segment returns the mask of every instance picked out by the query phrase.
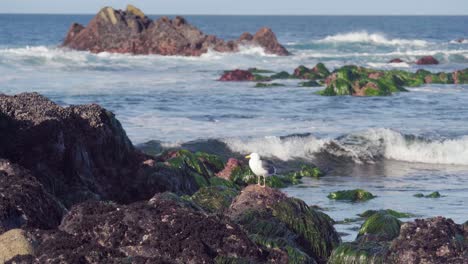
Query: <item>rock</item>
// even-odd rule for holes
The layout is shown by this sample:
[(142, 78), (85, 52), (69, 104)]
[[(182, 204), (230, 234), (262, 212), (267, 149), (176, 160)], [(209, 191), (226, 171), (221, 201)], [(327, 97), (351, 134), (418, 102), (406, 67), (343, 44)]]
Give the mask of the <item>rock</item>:
[(362, 201), (366, 201), (372, 199), (376, 197), (371, 193), (361, 189), (356, 189), (354, 190), (347, 190), (334, 192), (330, 193), (327, 197), (330, 199), (337, 200), (342, 200), (355, 202)]
[(432, 56), (426, 56), (421, 58), (416, 61), (416, 64), (421, 65), (432, 65), (439, 64), (439, 61)]
[(324, 90), (318, 92), (318, 94), (328, 96), (344, 95), (361, 96), (388, 96), (395, 92), (408, 91), (403, 86), (402, 82), (398, 82), (392, 71), (387, 72), (364, 68), (352, 65), (344, 66), (336, 70), (328, 76), (325, 82), (327, 86)]
[(231, 204), (234, 198), (238, 195), (238, 191), (236, 189), (230, 188), (223, 186), (212, 186), (208, 187), (203, 187), (198, 190), (195, 194), (191, 196), (191, 200), (200, 206), (208, 212), (215, 213), (221, 213), (227, 209)]
[(193, 194), (199, 187), (193, 177), (182, 170), (151, 162), (152, 157), (146, 155), (135, 149), (118, 121), (112, 113), (96, 105), (90, 105), (61, 107), (41, 95), (34, 93), (25, 93), (14, 96), (0, 95), (0, 130), (2, 134), (0, 138), (0, 157), (27, 169), (44, 187), (47, 192), (54, 196), (67, 207), (86, 200), (111, 200), (124, 203), (148, 199), (158, 192), (170, 191), (182, 194)]
[(384, 211), (385, 212), (377, 212), (370, 216), (362, 225), (358, 233), (358, 238), (363, 237), (368, 235), (372, 235), (373, 237), (377, 237), (379, 241), (389, 241), (395, 238), (399, 235), (401, 223), (398, 218), (390, 214), (388, 214)]
[(262, 28), (254, 35), (247, 33), (242, 34), (238, 40), (226, 42), (214, 36), (206, 35), (198, 29), (190, 24), (182, 17), (177, 17), (172, 20), (164, 16), (153, 22), (140, 10), (130, 4), (125, 11), (114, 9), (110, 7), (102, 8), (86, 27), (76, 24), (71, 27), (62, 46), (73, 49), (90, 51), (94, 53), (107, 52), (141, 54), (179, 55), (190, 56), (199, 56), (211, 49), (220, 52), (237, 52), (242, 45), (262, 47), (267, 54), (286, 55), (290, 54), (278, 41), (274, 33), (269, 28)]
[(340, 241), (338, 234), (334, 228), (331, 219), (326, 215), (313, 209), (300, 200), (288, 197), (280, 191), (266, 187), (266, 188), (255, 185), (250, 185), (245, 188), (238, 197), (236, 197), (226, 214), (234, 221), (240, 224), (250, 235), (254, 240), (268, 247), (277, 248), (286, 251), (290, 260), (294, 263), (314, 263), (315, 261), (319, 263), (325, 263), (332, 250), (337, 246)]
[(25, 169), (19, 166), (13, 164), (6, 160), (0, 159), (0, 234), (14, 228), (31, 228), (52, 229), (57, 227), (66, 211), (62, 204), (46, 191), (40, 183)]
[(294, 77), (295, 76), (291, 76), (288, 72), (284, 71), (282, 71), (280, 72), (272, 75), (269, 77), (273, 80), (278, 79), (289, 79)]
[(329, 71), (323, 63), (319, 63), (311, 69), (308, 68), (302, 65), (295, 69), (293, 74), (296, 78), (303, 79), (315, 80), (324, 79), (330, 75)]
[(220, 81), (269, 81), (270, 79), (269, 77), (261, 76), (263, 75), (253, 74), (249, 71), (237, 69), (232, 71), (227, 71), (223, 74), (219, 80)]
[(431, 193), (427, 195), (421, 194), (423, 193), (418, 193), (412, 196), (419, 198), (438, 198), (442, 197), (440, 193), (438, 192), (434, 192), (432, 193)]
[(387, 63), (404, 63), (404, 61), (399, 58), (396, 58), (391, 60)]
[(230, 180), (231, 176), (232, 175), (234, 170), (240, 167), (240, 161), (234, 158), (229, 158), (223, 170), (216, 174), (216, 176), (222, 178), (226, 180)]
[(343, 243), (333, 251), (328, 261), (328, 264), (334, 264), (356, 263), (368, 264), (387, 263), (385, 261), (388, 250), (388, 247), (379, 243), (373, 242), (353, 242), (349, 243)]
[(458, 39), (454, 41), (458, 43), (463, 43), (467, 42), (467, 39), (461, 38)]
[(20, 229), (13, 229), (0, 235), (0, 263), (4, 263), (19, 255), (33, 255), (34, 251), (33, 242), (30, 237), (27, 236), (26, 232)]
[(257, 88), (261, 88), (278, 87), (283, 87), (286, 85), (279, 83), (256, 83), (255, 87)]
[(116, 250), (125, 256), (133, 258), (142, 258), (146, 260), (154, 260), (146, 263), (155, 263), (155, 260), (171, 260), (170, 263), (212, 263), (216, 260), (230, 259), (240, 261), (261, 263), (269, 261), (275, 254), (257, 246), (236, 224), (222, 217), (207, 214), (202, 211), (196, 210), (187, 205), (168, 197), (168, 194), (158, 194), (148, 202), (139, 202), (128, 205), (120, 205), (102, 202), (88, 202), (75, 206), (64, 218), (59, 229), (77, 239), (97, 243), (102, 247), (108, 250)]
[(440, 217), (422, 220), (418, 219), (413, 222), (407, 223), (402, 225), (399, 236), (392, 242), (390, 249), (388, 262), (397, 264), (404, 263), (426, 263), (431, 264), (442, 263), (465, 264), (468, 256), (468, 246), (466, 242), (468, 239), (468, 233), (464, 232), (462, 225), (455, 224), (452, 220)]
[(368, 218), (377, 213), (388, 214), (393, 216), (397, 218), (409, 218), (414, 216), (413, 214), (400, 212), (391, 209), (388, 209), (384, 210), (368, 210), (358, 215), (361, 217)]

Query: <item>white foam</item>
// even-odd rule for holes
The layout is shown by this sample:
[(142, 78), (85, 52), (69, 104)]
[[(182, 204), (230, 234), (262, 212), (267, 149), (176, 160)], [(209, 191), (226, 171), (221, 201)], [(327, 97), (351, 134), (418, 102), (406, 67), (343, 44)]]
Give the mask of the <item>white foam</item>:
[(237, 138), (225, 139), (224, 141), (232, 151), (240, 153), (250, 153), (254, 152), (258, 153), (262, 156), (270, 157), (274, 157), (285, 161), (297, 158), (305, 158), (309, 157), (320, 150), (326, 141), (318, 139), (312, 136), (302, 137), (290, 137), (282, 139), (280, 137), (273, 136), (269, 137), (253, 138), (245, 140)]
[(358, 32), (354, 32), (344, 33), (328, 36), (318, 42), (327, 43), (368, 43), (384, 45), (400, 46), (402, 45), (415, 46), (419, 46), (419, 47), (428, 45), (428, 42), (424, 40), (412, 39), (388, 39), (385, 35), (378, 33), (369, 33), (365, 31)]

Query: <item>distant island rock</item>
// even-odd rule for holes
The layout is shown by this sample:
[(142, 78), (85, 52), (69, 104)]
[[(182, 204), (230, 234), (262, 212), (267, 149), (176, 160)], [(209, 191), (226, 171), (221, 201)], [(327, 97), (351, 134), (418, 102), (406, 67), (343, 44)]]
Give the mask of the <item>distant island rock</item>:
[(213, 35), (207, 35), (187, 22), (185, 18), (178, 16), (173, 19), (162, 17), (154, 21), (149, 18), (139, 9), (129, 4), (125, 10), (116, 10), (111, 7), (105, 7), (94, 17), (86, 27), (77, 23), (72, 24), (62, 46), (77, 50), (89, 51), (95, 53), (105, 52), (138, 54), (143, 55), (149, 54), (195, 56), (199, 56), (211, 50), (219, 52), (238, 52), (241, 46), (258, 46), (264, 48), (264, 53), (285, 56), (290, 54), (278, 41), (275, 34), (268, 28), (262, 28), (254, 35), (244, 32), (238, 40), (225, 41)]

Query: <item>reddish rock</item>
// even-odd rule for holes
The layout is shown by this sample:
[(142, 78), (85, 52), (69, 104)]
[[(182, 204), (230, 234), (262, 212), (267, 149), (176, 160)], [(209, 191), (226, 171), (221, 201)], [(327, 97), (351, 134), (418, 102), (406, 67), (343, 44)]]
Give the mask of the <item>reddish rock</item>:
[(391, 60), (387, 63), (403, 63), (404, 61), (399, 58), (396, 58)]
[(224, 169), (215, 175), (218, 177), (228, 180), (230, 180), (230, 176), (232, 175), (233, 170), (239, 167), (240, 167), (240, 161), (234, 158), (230, 158), (226, 164)]
[(434, 65), (439, 64), (439, 61), (432, 56), (425, 56), (416, 61), (416, 64), (421, 65)]
[(254, 36), (245, 32), (238, 40), (226, 42), (214, 36), (207, 35), (187, 22), (183, 17), (177, 17), (172, 20), (166, 17), (153, 21), (147, 17), (137, 8), (130, 6), (124, 11), (114, 9), (110, 7), (103, 8), (90, 22), (85, 28), (77, 23), (73, 24), (62, 46), (73, 49), (90, 51), (94, 53), (107, 52), (141, 54), (179, 55), (190, 56), (199, 56), (211, 49), (220, 52), (237, 52), (241, 45), (258, 46), (263, 47), (266, 53), (280, 55), (289, 55), (288, 51), (278, 42), (274, 33), (269, 28), (261, 28)]
[(440, 263), (467, 264), (468, 249), (468, 245), (462, 241), (468, 241), (468, 233), (464, 231), (463, 226), (455, 224), (452, 220), (440, 217), (429, 219), (418, 219), (413, 222), (404, 224), (401, 228), (399, 237), (393, 240), (389, 252), (389, 263), (401, 264), (412, 263), (431, 263), (436, 264)]
[(235, 69), (237, 70), (229, 71), (225, 72), (221, 77), (219, 80), (220, 81), (255, 81), (255, 76), (250, 72), (245, 70)]

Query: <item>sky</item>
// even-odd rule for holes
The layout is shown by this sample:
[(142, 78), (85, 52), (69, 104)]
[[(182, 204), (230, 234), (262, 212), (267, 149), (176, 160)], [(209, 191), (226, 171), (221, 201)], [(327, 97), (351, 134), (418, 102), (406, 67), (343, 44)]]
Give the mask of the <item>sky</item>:
[(369, 15), (385, 14), (390, 15), (468, 15), (468, 0), (323, 0), (319, 1), (315, 0), (110, 0), (106, 1), (92, 0), (0, 0), (0, 13), (46, 13), (53, 14), (57, 13), (72, 14), (95, 14), (101, 7), (106, 6), (123, 9), (129, 3), (134, 4), (147, 14), (213, 14), (274, 15)]

